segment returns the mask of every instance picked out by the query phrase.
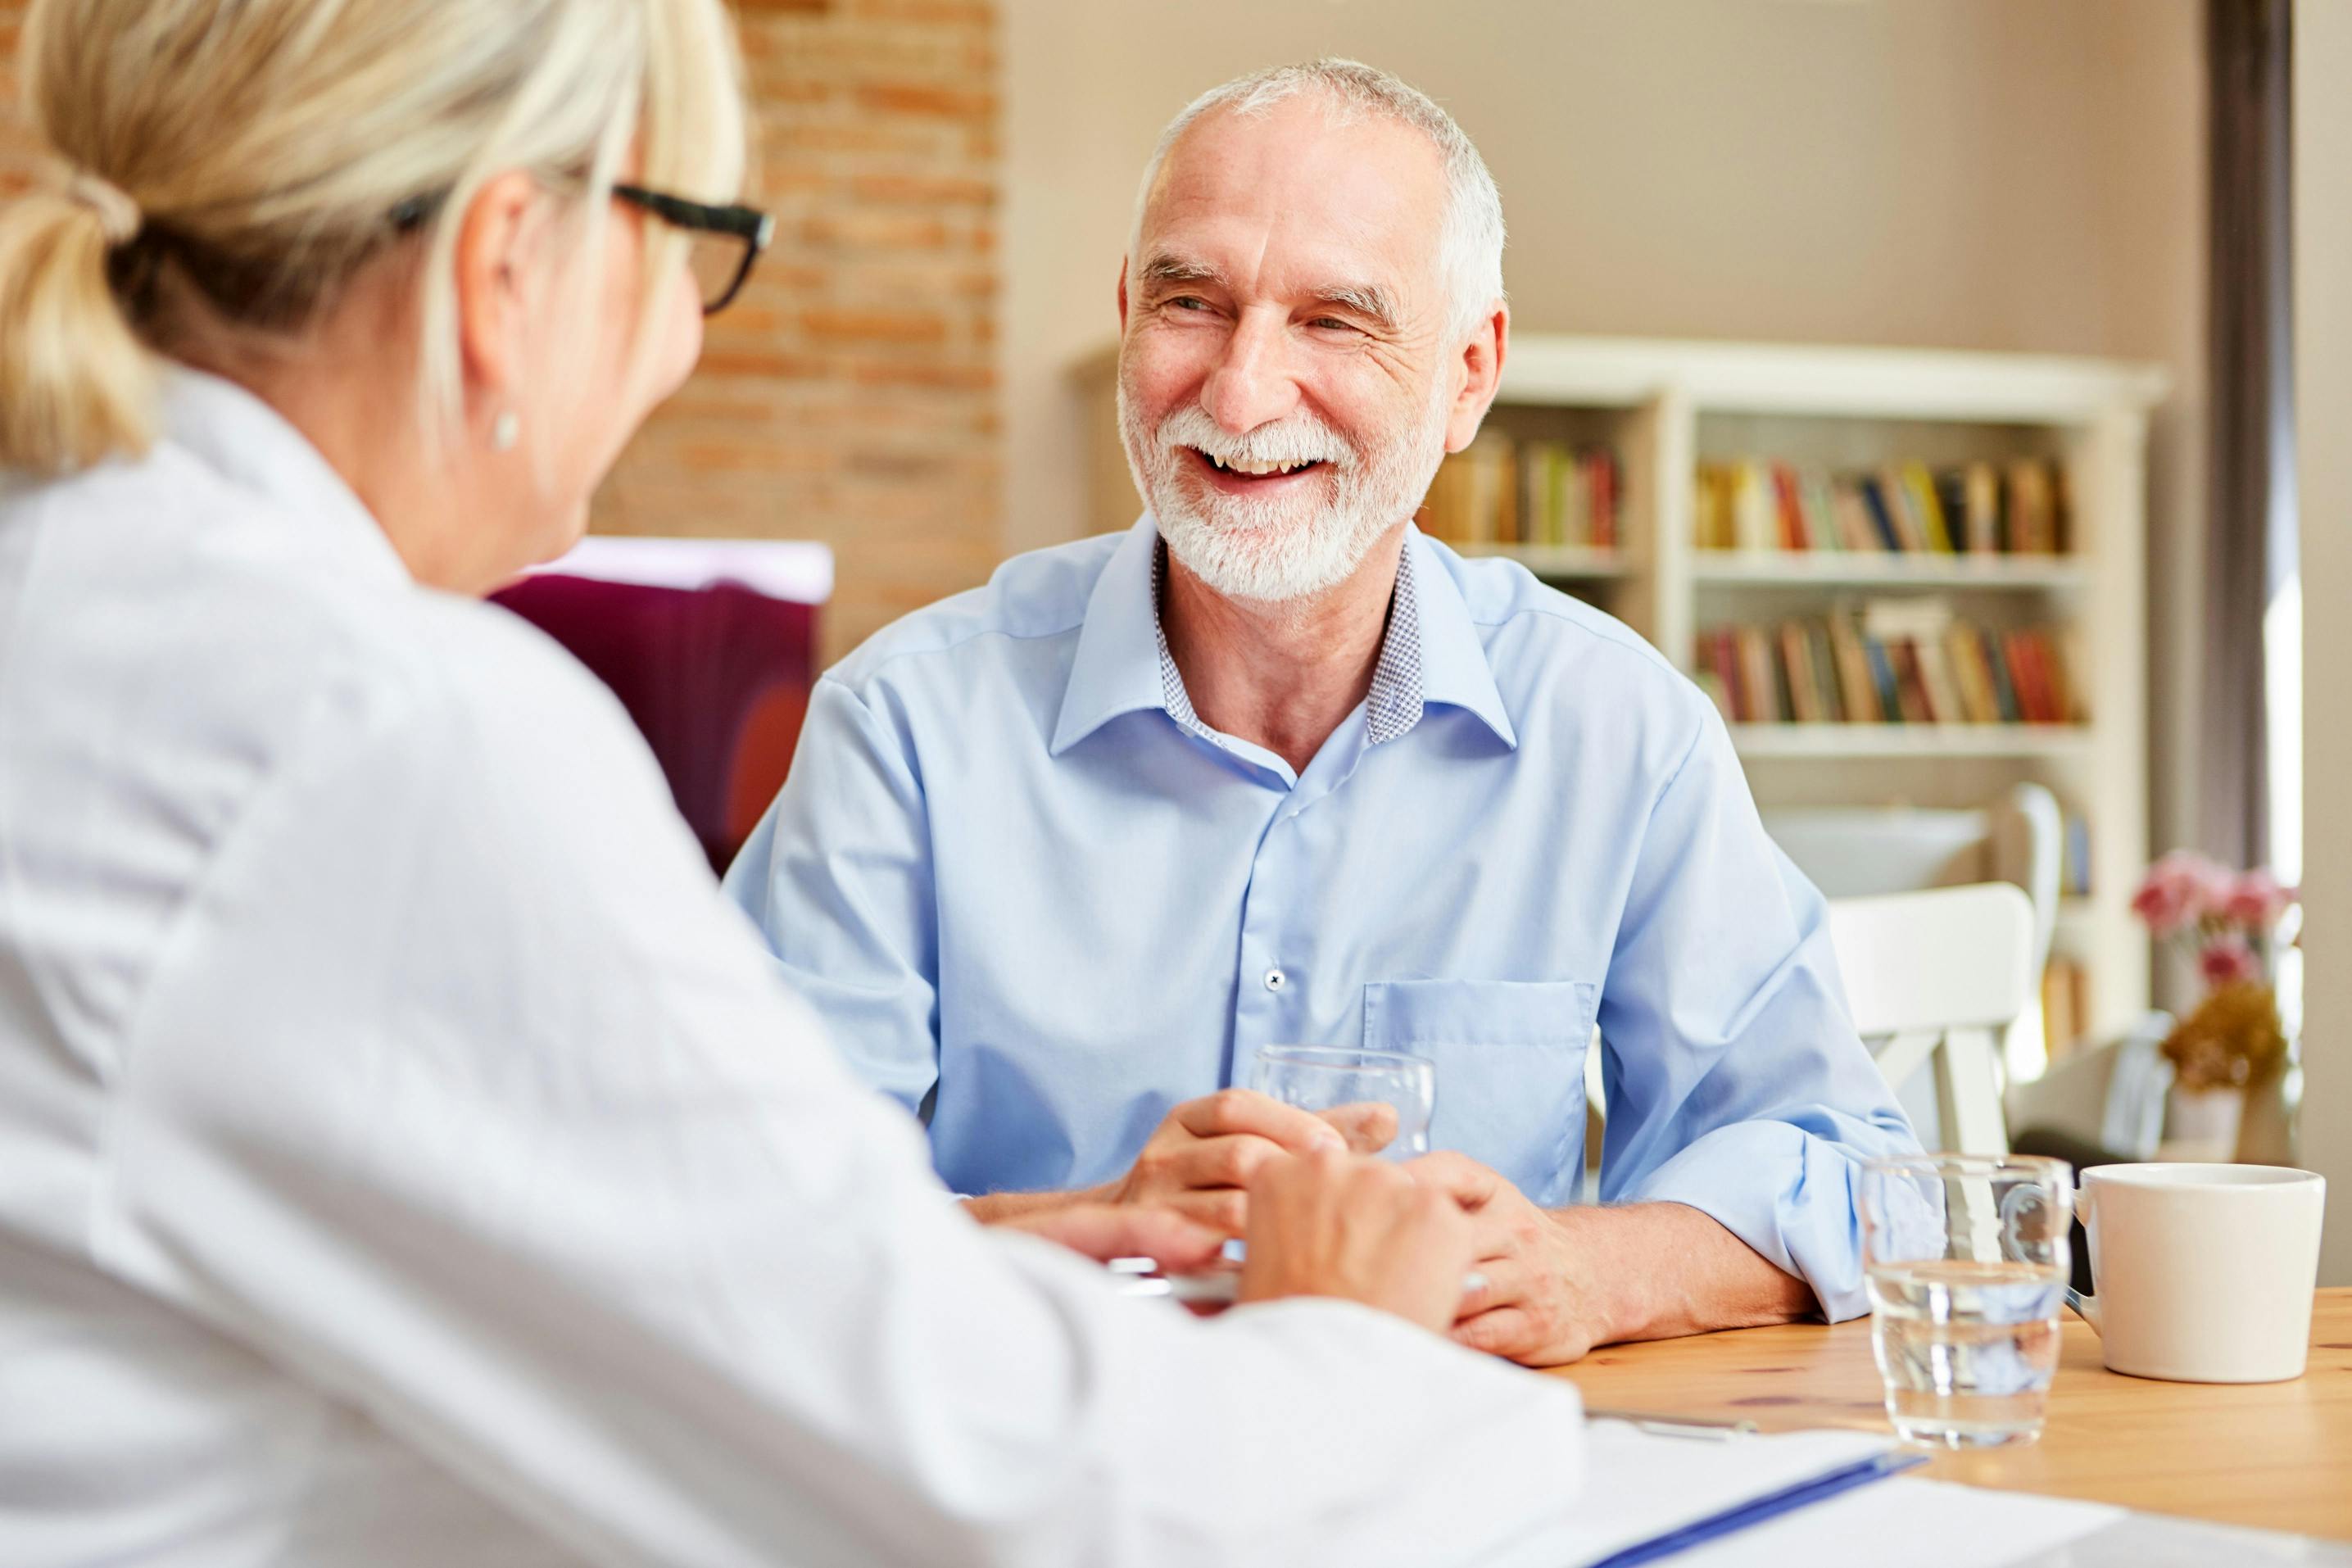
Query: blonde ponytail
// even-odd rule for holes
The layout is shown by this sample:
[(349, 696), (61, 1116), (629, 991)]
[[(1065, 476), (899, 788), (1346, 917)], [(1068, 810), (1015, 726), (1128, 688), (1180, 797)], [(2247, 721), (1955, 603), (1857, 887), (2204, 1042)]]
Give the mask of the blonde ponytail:
[(0, 204), (0, 468), (48, 475), (91, 466), (112, 453), (142, 454), (150, 443), (155, 374), (152, 359), (132, 329), (109, 282), (109, 257), (121, 233), (121, 223), (100, 200), (70, 190), (69, 177), (58, 176)]
[[(525, 170), (575, 204), (585, 238), (609, 216), (608, 187), (632, 151), (646, 182), (698, 200), (731, 200), (743, 174), (747, 135), (731, 29), (722, 0), (33, 0), (21, 30), (20, 77), (35, 133), (69, 174), (0, 203), (0, 469), (67, 472), (150, 445), (159, 361), (196, 342), (290, 351), (363, 267), (396, 246), (413, 246), (418, 259), (418, 404), (428, 431), (455, 426), (461, 399), (453, 279), (454, 220), (485, 183), (504, 171)], [(649, 268), (639, 325), (652, 319), (659, 277)], [(674, 260), (684, 241), (662, 230), (654, 241)]]

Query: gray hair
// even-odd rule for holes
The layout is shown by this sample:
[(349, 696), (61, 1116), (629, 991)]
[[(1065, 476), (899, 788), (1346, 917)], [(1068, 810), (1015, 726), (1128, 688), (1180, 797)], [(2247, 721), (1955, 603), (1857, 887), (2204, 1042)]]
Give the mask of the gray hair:
[(1439, 268), (1450, 301), (1448, 334), (1465, 337), (1505, 295), (1502, 265), (1506, 232), (1499, 191), (1484, 160), (1468, 136), (1435, 101), (1391, 73), (1354, 60), (1328, 57), (1302, 64), (1268, 68), (1231, 80), (1199, 96), (1170, 122), (1160, 136), (1139, 188), (1129, 244), (1129, 267), (1138, 265), (1144, 214), (1151, 188), (1172, 146), (1193, 123), (1214, 110), (1255, 118), (1304, 91), (1322, 94), (1338, 125), (1362, 116), (1384, 116), (1425, 134), (1442, 157), (1448, 196), (1439, 238)]

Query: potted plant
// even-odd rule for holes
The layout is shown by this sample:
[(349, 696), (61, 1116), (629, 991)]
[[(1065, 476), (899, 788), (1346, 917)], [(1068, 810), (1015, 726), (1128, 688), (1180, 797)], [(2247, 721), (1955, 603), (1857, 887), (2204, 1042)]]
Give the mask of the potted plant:
[(2292, 1052), (2276, 998), (2279, 955), (2290, 943), (2299, 895), (2264, 868), (2239, 873), (2194, 852), (2175, 851), (2151, 866), (2131, 904), (2156, 939), (2186, 949), (2194, 958), (2204, 994), (2199, 1005), (2177, 1025), (2161, 1047), (2176, 1071), (2167, 1115), (2167, 1142), (2171, 1152), (2184, 1158), (2284, 1162), (2292, 1158), (2285, 1121), (2284, 1087)]

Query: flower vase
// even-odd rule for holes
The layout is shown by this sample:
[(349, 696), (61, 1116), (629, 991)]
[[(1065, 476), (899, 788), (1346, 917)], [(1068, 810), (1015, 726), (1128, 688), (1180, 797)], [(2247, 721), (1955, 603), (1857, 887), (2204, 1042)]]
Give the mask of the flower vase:
[(2192, 1089), (2176, 1085), (2168, 1091), (2162, 1159), (2205, 1163), (2228, 1163), (2237, 1158), (2242, 1126), (2247, 1104), (2247, 1090), (2235, 1086)]
[(2297, 1163), (2292, 1112), (2292, 1080), (2298, 1070), (2290, 1066), (2284, 1066), (2248, 1085), (2242, 1092), (2243, 1109), (2238, 1131), (2234, 1159), (2240, 1163), (2288, 1166)]

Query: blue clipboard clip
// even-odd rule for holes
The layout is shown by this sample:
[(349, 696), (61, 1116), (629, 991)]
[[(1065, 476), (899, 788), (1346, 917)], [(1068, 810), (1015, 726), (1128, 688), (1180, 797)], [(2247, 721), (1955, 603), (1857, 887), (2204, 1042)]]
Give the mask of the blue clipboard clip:
[(1743, 1503), (1618, 1552), (1591, 1564), (1590, 1568), (1627, 1568), (1657, 1561), (1869, 1483), (1921, 1466), (1930, 1457), (1924, 1453), (1897, 1451), (1875, 1456)]

